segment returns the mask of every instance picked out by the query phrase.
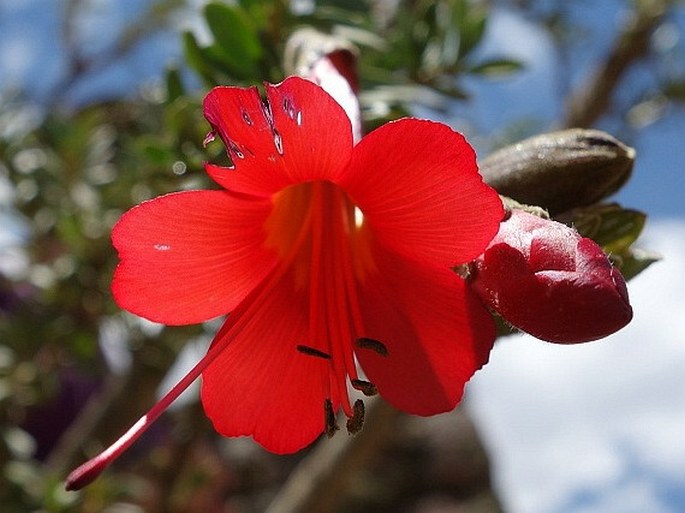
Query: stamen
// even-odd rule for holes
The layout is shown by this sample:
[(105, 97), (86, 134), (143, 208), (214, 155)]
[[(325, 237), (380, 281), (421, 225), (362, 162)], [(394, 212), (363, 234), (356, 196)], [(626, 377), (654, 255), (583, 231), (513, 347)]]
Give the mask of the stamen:
[(328, 438), (331, 438), (339, 428), (337, 424), (335, 412), (333, 411), (333, 407), (332, 403), (330, 399), (325, 399), (324, 404), (325, 426), (325, 432)]
[(228, 344), (229, 337), (225, 337), (217, 342), (210, 350), (173, 388), (115, 442), (102, 452), (89, 460), (70, 473), (66, 480), (65, 488), (69, 491), (79, 490), (94, 481), (102, 472), (143, 434), (168, 407), (202, 372)]
[(297, 345), (296, 348), (298, 351), (306, 355), (312, 356), (324, 359), (331, 360), (331, 355), (327, 353), (309, 346), (301, 345)]
[(365, 337), (357, 339), (357, 347), (364, 349), (368, 349), (372, 350), (378, 354), (382, 356), (388, 356), (388, 352), (387, 348), (384, 344), (377, 340)]
[(357, 390), (361, 391), (365, 396), (374, 396), (378, 394), (377, 387), (372, 383), (368, 381), (359, 379), (352, 379), (351, 382), (352, 386)]
[(356, 434), (362, 429), (364, 421), (365, 415), (365, 407), (363, 402), (361, 399), (357, 399), (354, 404), (353, 416), (348, 419), (346, 425), (347, 430), (350, 435)]
[(255, 299), (261, 295), (283, 276), (286, 268), (276, 267), (271, 272), (236, 308), (217, 334), (206, 355), (144, 415), (115, 442), (99, 454), (86, 462), (70, 473), (66, 480), (65, 488), (70, 491), (79, 490), (93, 481), (114, 461), (134, 443), (159, 417), (180, 394), (188, 388), (216, 358), (220, 355), (230, 342), (245, 326), (251, 310), (259, 302)]

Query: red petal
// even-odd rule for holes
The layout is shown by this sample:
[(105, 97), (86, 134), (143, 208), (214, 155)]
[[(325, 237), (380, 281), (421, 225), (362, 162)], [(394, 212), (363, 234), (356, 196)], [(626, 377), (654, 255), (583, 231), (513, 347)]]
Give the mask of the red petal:
[(503, 215), (501, 202), (495, 191), (483, 183), (477, 169), (474, 151), (461, 135), (442, 124), (414, 119), (406, 119), (384, 125), (367, 136), (355, 147), (349, 173), (340, 185), (345, 188), (364, 214), (379, 242), (394, 251), (411, 258), (444, 267), (469, 261), (483, 252), (487, 244), (496, 233)]
[(198, 323), (230, 312), (264, 277), (273, 267), (276, 257), (262, 247), (266, 236), (263, 226), (271, 207), (269, 201), (240, 199), (225, 191), (189, 191), (166, 195), (143, 203), (125, 213), (113, 229), (112, 240), (119, 253), (121, 261), (115, 272), (112, 288), (115, 299), (122, 308), (153, 321), (174, 325)]
[(292, 77), (277, 85), (265, 85), (269, 106), (266, 110), (256, 88), (218, 87), (209, 92), (204, 101), (204, 112), (207, 119), (224, 141), (234, 164), (234, 169), (207, 164), (207, 173), (218, 183), (229, 190), (256, 195), (268, 196), (290, 184), (316, 180), (337, 180), (347, 163), (352, 149), (351, 123), (340, 105), (318, 86), (311, 82), (298, 77)]
[(486, 363), (495, 338), (495, 328), (491, 317), (461, 278), (448, 269), (442, 270), (420, 266), (394, 255), (377, 253), (380, 271), (368, 277), (360, 297), (365, 332), (364, 336), (381, 342), (387, 349), (387, 357), (363, 348), (356, 349), (356, 354), (367, 376), (377, 387), (381, 396), (397, 408), (412, 414), (429, 415), (452, 410), (461, 398), (465, 384), (475, 372)]
[[(298, 352), (297, 345), (310, 345), (307, 313), (309, 308), (305, 288), (295, 289), (292, 277), (287, 277), (276, 286), (266, 290), (251, 306), (252, 310), (244, 313), (245, 325), (242, 330), (229, 329), (225, 335), (233, 338), (229, 345), (203, 373), (202, 400), (206, 412), (218, 432), (226, 436), (250, 435), (268, 450), (275, 453), (289, 453), (297, 451), (314, 441), (324, 430), (324, 384), (328, 379), (330, 361)], [(336, 409), (340, 401), (334, 399)]]

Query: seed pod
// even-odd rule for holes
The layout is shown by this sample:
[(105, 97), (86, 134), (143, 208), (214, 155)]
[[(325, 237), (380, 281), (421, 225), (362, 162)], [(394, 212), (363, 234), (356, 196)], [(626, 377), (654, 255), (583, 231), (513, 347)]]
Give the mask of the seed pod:
[(636, 152), (608, 134), (599, 130), (579, 129), (570, 129), (533, 137), (494, 152), (480, 162), (480, 171), (486, 182), (500, 193), (522, 203), (543, 207), (553, 215), (577, 207), (593, 204), (618, 190), (630, 177)]

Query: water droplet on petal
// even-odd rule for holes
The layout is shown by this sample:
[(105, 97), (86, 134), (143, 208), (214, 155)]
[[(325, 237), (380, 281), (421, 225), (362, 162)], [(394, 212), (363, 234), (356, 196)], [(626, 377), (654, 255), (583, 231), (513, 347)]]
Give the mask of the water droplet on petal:
[(274, 135), (274, 143), (279, 154), (282, 155), (284, 154), (283, 144), (281, 135), (275, 130), (273, 131)]
[(296, 122), (298, 126), (302, 126), (302, 112), (300, 111), (298, 111), (296, 117)]
[(248, 126), (252, 126), (253, 124), (253, 122), (249, 114), (244, 110), (242, 110), (241, 113), (242, 113), (242, 117), (244, 121)]
[(162, 251), (169, 251), (171, 248), (171, 246), (166, 244), (156, 244), (153, 246), (155, 250)]
[(234, 155), (239, 158), (242, 159), (244, 158), (244, 154), (237, 145), (237, 144), (232, 141), (229, 141), (228, 145), (230, 151), (232, 155)]
[(283, 109), (286, 114), (290, 119), (295, 121), (297, 117), (298, 113), (291, 99), (289, 98), (283, 98)]
[(261, 106), (267, 121), (270, 126), (273, 126), (273, 115), (269, 101), (266, 99), (264, 99)]

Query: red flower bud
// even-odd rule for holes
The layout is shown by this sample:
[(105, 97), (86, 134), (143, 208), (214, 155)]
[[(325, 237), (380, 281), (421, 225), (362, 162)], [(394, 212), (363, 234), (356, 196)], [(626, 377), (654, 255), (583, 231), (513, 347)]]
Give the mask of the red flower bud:
[(611, 334), (626, 325), (633, 318), (625, 282), (621, 274), (611, 263), (598, 244), (565, 225), (518, 210), (513, 210), (510, 218), (502, 222), (498, 233), (472, 267), (472, 286), (484, 302), (513, 326), (538, 338), (555, 343), (575, 343), (595, 340)]

